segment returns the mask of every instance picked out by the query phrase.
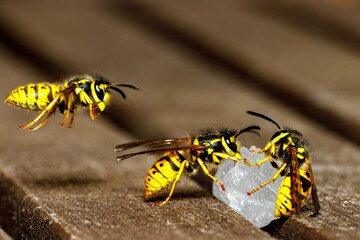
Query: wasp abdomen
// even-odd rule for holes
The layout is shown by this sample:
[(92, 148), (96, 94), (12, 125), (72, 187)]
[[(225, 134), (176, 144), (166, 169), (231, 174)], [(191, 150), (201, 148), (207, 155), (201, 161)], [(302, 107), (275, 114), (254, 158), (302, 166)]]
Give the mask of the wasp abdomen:
[(178, 173), (180, 169), (180, 165), (184, 157), (178, 152), (170, 152), (162, 157), (157, 161), (154, 164), (149, 171), (145, 179), (144, 187), (145, 191), (145, 196), (146, 200), (147, 200), (162, 192), (166, 190), (173, 184)]
[[(289, 175), (284, 178), (284, 179), (279, 189), (278, 196), (276, 203), (275, 217), (289, 216), (296, 212), (296, 210), (292, 204), (291, 195), (291, 176)], [(305, 203), (309, 196), (311, 188), (311, 180), (308, 171), (299, 168), (299, 178), (296, 179), (296, 184), (300, 184), (299, 192), (297, 192), (299, 201), (301, 208)]]
[(5, 101), (16, 106), (26, 109), (33, 110), (37, 110), (41, 111), (45, 109), (48, 105), (60, 91), (60, 86), (43, 83), (44, 84), (29, 84), (24, 86), (20, 86), (20, 87), (12, 91), (11, 93)]

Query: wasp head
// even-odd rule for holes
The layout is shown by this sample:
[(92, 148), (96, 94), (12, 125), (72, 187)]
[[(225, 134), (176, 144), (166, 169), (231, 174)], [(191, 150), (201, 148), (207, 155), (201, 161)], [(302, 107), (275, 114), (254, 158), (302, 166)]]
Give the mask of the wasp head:
[(125, 99), (126, 97), (125, 93), (118, 87), (125, 87), (137, 90), (139, 90), (138, 88), (132, 85), (126, 84), (111, 84), (106, 80), (101, 77), (100, 77), (93, 82), (91, 87), (92, 95), (100, 111), (101, 112), (106, 111), (105, 110), (110, 103), (111, 96), (110, 95), (110, 89), (114, 90), (119, 93), (120, 93), (123, 98)]

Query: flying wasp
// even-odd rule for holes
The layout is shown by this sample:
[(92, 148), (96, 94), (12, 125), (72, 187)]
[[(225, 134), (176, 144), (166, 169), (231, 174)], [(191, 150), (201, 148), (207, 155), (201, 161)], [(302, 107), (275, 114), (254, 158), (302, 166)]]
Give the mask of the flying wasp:
[(266, 158), (265, 158), (257, 163), (249, 163), (244, 159), (245, 164), (258, 166), (268, 160), (270, 161), (272, 166), (278, 170), (272, 179), (264, 183), (257, 188), (247, 193), (249, 195), (253, 194), (269, 183), (273, 182), (277, 179), (279, 175), (285, 177), (280, 186), (276, 202), (275, 217), (288, 216), (295, 214), (299, 215), (302, 207), (308, 198), (311, 190), (312, 201), (314, 206), (314, 212), (312, 216), (317, 215), (320, 209), (319, 201), (310, 161), (309, 146), (300, 132), (289, 128), (282, 128), (275, 121), (268, 117), (258, 113), (250, 111), (247, 111), (248, 114), (262, 118), (275, 124), (279, 130), (272, 137), (269, 143), (261, 150), (252, 152), (259, 153), (265, 153)]
[(110, 98), (111, 98), (109, 90), (114, 90), (120, 94), (125, 99), (127, 95), (118, 87), (124, 87), (138, 90), (137, 87), (127, 84), (111, 84), (106, 80), (101, 77), (95, 77), (85, 74), (80, 75), (74, 75), (69, 78), (62, 84), (59, 83), (55, 84), (48, 83), (30, 84), (23, 86), (21, 86), (11, 92), (11, 93), (5, 101), (20, 108), (42, 112), (33, 121), (28, 124), (23, 126), (19, 126), (19, 129), (25, 129), (30, 127), (37, 123), (46, 113), (47, 115), (41, 123), (34, 127), (29, 129), (30, 132), (37, 129), (44, 125), (51, 115), (55, 113), (58, 108), (61, 114), (65, 115), (64, 119), (60, 126), (65, 126), (71, 113), (71, 117), (68, 126), (71, 127), (76, 113), (79, 107), (83, 107), (88, 108), (91, 119), (95, 120), (101, 112), (105, 111), (110, 103)]
[(145, 190), (145, 199), (148, 200), (171, 187), (168, 197), (161, 203), (155, 203), (158, 205), (163, 205), (169, 201), (176, 185), (184, 171), (189, 176), (196, 173), (200, 167), (205, 174), (220, 185), (223, 190), (225, 190), (224, 186), (220, 181), (210, 174), (207, 165), (220, 165), (224, 159), (231, 159), (234, 161), (241, 161), (240, 148), (240, 144), (237, 140), (238, 136), (245, 132), (260, 130), (259, 126), (251, 126), (239, 131), (229, 130), (208, 130), (188, 138), (169, 139), (146, 140), (127, 143), (116, 146), (114, 150), (119, 152), (140, 146), (149, 146), (154, 147), (151, 149), (127, 154), (117, 157), (118, 162), (134, 156), (142, 154), (151, 154), (164, 153), (153, 165), (148, 172), (145, 178), (144, 188)]

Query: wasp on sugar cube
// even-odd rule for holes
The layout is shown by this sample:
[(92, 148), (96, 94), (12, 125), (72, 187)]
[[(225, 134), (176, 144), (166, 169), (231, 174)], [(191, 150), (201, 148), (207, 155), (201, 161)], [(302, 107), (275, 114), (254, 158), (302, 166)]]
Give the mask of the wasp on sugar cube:
[(250, 195), (256, 192), (266, 185), (275, 181), (278, 177), (280, 175), (285, 177), (280, 186), (277, 198), (275, 212), (275, 217), (288, 216), (295, 214), (299, 215), (302, 207), (311, 194), (314, 207), (314, 212), (312, 216), (317, 215), (320, 209), (320, 206), (310, 160), (309, 146), (301, 133), (296, 130), (288, 128), (282, 128), (272, 119), (256, 112), (248, 111), (247, 113), (264, 119), (275, 124), (279, 130), (272, 137), (269, 143), (262, 150), (253, 152), (260, 153), (265, 153), (266, 158), (265, 158), (257, 163), (250, 163), (246, 162), (246, 158), (242, 160), (248, 165), (256, 165), (258, 166), (268, 160), (270, 161), (272, 166), (278, 170), (274, 177), (248, 193)]

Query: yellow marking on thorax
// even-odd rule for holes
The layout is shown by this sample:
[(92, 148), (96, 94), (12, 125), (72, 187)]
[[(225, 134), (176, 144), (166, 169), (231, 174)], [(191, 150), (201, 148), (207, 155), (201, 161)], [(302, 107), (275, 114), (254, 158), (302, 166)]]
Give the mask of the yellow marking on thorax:
[(303, 148), (299, 148), (296, 150), (300, 153), (304, 153), (305, 151), (305, 149)]

